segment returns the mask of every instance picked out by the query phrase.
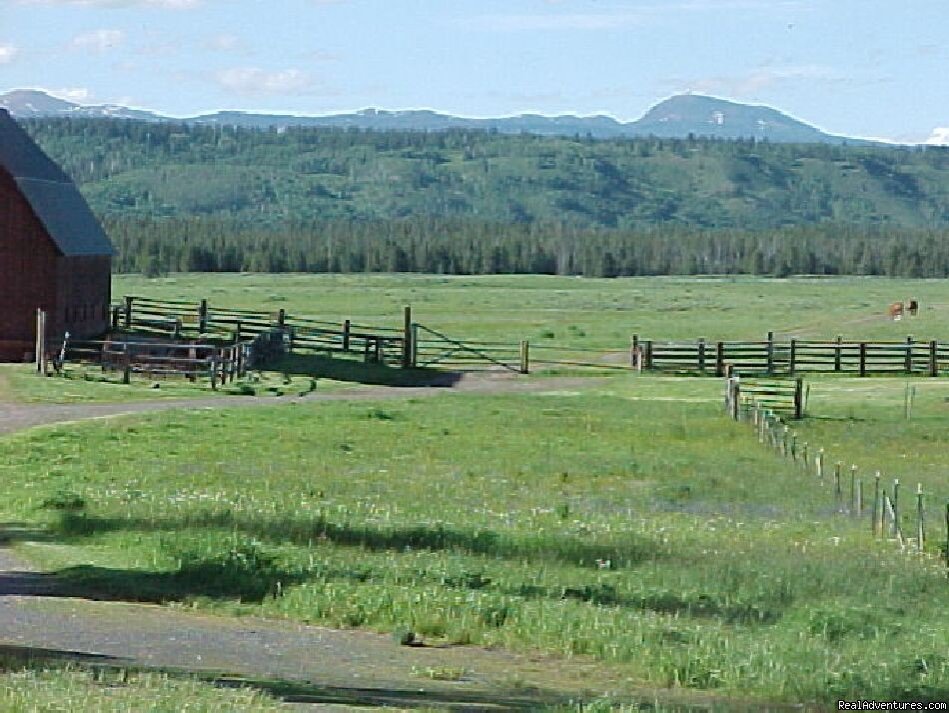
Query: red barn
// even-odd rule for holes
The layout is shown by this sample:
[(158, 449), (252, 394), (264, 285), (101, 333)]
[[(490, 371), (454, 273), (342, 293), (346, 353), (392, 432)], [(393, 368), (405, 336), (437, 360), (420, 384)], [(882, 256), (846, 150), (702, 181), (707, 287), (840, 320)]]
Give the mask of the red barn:
[(37, 307), (47, 311), (47, 338), (51, 347), (68, 331), (74, 338), (90, 338), (108, 330), (111, 292), (111, 243), (72, 181), (31, 139), (4, 109), (0, 109), (0, 360), (21, 360), (34, 349)]

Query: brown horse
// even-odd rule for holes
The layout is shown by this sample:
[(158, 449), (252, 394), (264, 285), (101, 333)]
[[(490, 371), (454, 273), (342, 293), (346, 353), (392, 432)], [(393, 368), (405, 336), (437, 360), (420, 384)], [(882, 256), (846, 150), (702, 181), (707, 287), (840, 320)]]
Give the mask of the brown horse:
[(902, 302), (896, 302), (889, 305), (887, 313), (890, 318), (895, 321), (902, 319), (904, 312), (904, 306)]
[(916, 316), (918, 312), (919, 308), (918, 301), (913, 299), (908, 302), (908, 311), (911, 316)]

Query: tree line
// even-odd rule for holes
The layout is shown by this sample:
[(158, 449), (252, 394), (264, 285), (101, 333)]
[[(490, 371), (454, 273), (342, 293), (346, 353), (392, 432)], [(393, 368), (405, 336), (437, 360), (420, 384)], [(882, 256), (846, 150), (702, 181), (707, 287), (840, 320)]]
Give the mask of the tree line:
[(105, 224), (117, 247), (116, 270), (154, 275), (176, 271), (221, 272), (412, 272), (446, 274), (549, 274), (605, 277), (677, 274), (744, 274), (785, 276), (793, 274), (949, 277), (949, 231), (933, 229), (876, 229), (830, 224), (791, 227), (762, 231), (730, 230), (699, 230), (686, 227), (654, 226), (638, 230), (595, 229), (545, 223), (500, 223), (456, 219), (414, 218), (379, 221), (344, 220), (294, 223), (261, 231), (227, 219), (201, 218), (152, 220), (107, 217)]

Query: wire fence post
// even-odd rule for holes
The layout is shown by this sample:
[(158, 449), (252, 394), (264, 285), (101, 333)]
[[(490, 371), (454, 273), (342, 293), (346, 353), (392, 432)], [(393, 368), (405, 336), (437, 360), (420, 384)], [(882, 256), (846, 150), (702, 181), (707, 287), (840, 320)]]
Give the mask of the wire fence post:
[(842, 463), (839, 461), (835, 463), (834, 472), (834, 491), (835, 503), (839, 511), (840, 508), (842, 494), (841, 487), (841, 475)]
[(856, 474), (858, 467), (852, 464), (850, 472), (850, 498), (848, 511), (852, 514), (855, 508), (856, 486)]
[(894, 479), (893, 486), (892, 508), (893, 508), (893, 535), (899, 535), (900, 531), (899, 522), (899, 512), (898, 508), (899, 502), (899, 494), (900, 484), (899, 479)]
[(881, 475), (880, 471), (876, 471), (874, 483), (874, 496), (871, 520), (871, 532), (874, 536), (878, 535), (878, 522), (880, 506), (880, 489)]

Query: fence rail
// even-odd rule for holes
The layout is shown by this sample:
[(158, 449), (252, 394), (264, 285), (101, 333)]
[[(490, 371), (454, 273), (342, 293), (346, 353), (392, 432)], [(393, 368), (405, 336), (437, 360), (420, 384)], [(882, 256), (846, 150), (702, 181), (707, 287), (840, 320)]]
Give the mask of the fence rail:
[(768, 339), (761, 341), (708, 341), (701, 339), (691, 342), (641, 340), (635, 335), (633, 339), (633, 358), (640, 369), (647, 370), (724, 375), (726, 364), (730, 364), (746, 373), (793, 375), (797, 373), (851, 373), (863, 376), (871, 374), (915, 374), (935, 377), (949, 373), (949, 344), (935, 340), (919, 341), (910, 336), (901, 341), (846, 341), (839, 337), (834, 340), (798, 340), (777, 341), (770, 334)]
[(192, 380), (207, 379), (213, 389), (243, 377), (251, 366), (254, 358), (254, 343), (250, 341), (227, 346), (207, 343), (173, 343), (165, 341), (119, 339), (70, 341), (65, 344), (56, 360), (52, 361), (54, 368), (61, 369), (65, 364), (78, 362), (100, 366), (103, 372), (121, 372), (123, 383), (130, 383), (134, 375), (141, 375), (149, 378), (174, 376)]
[(361, 354), (366, 362), (405, 363), (407, 350), (404, 328), (355, 324), (348, 320), (336, 323), (290, 314), (282, 309), (271, 312), (213, 306), (206, 300), (191, 302), (176, 300), (159, 300), (138, 296), (125, 296), (122, 302), (112, 307), (112, 329), (175, 340), (194, 339), (240, 343), (274, 333), (284, 334), (289, 351), (334, 352)]

